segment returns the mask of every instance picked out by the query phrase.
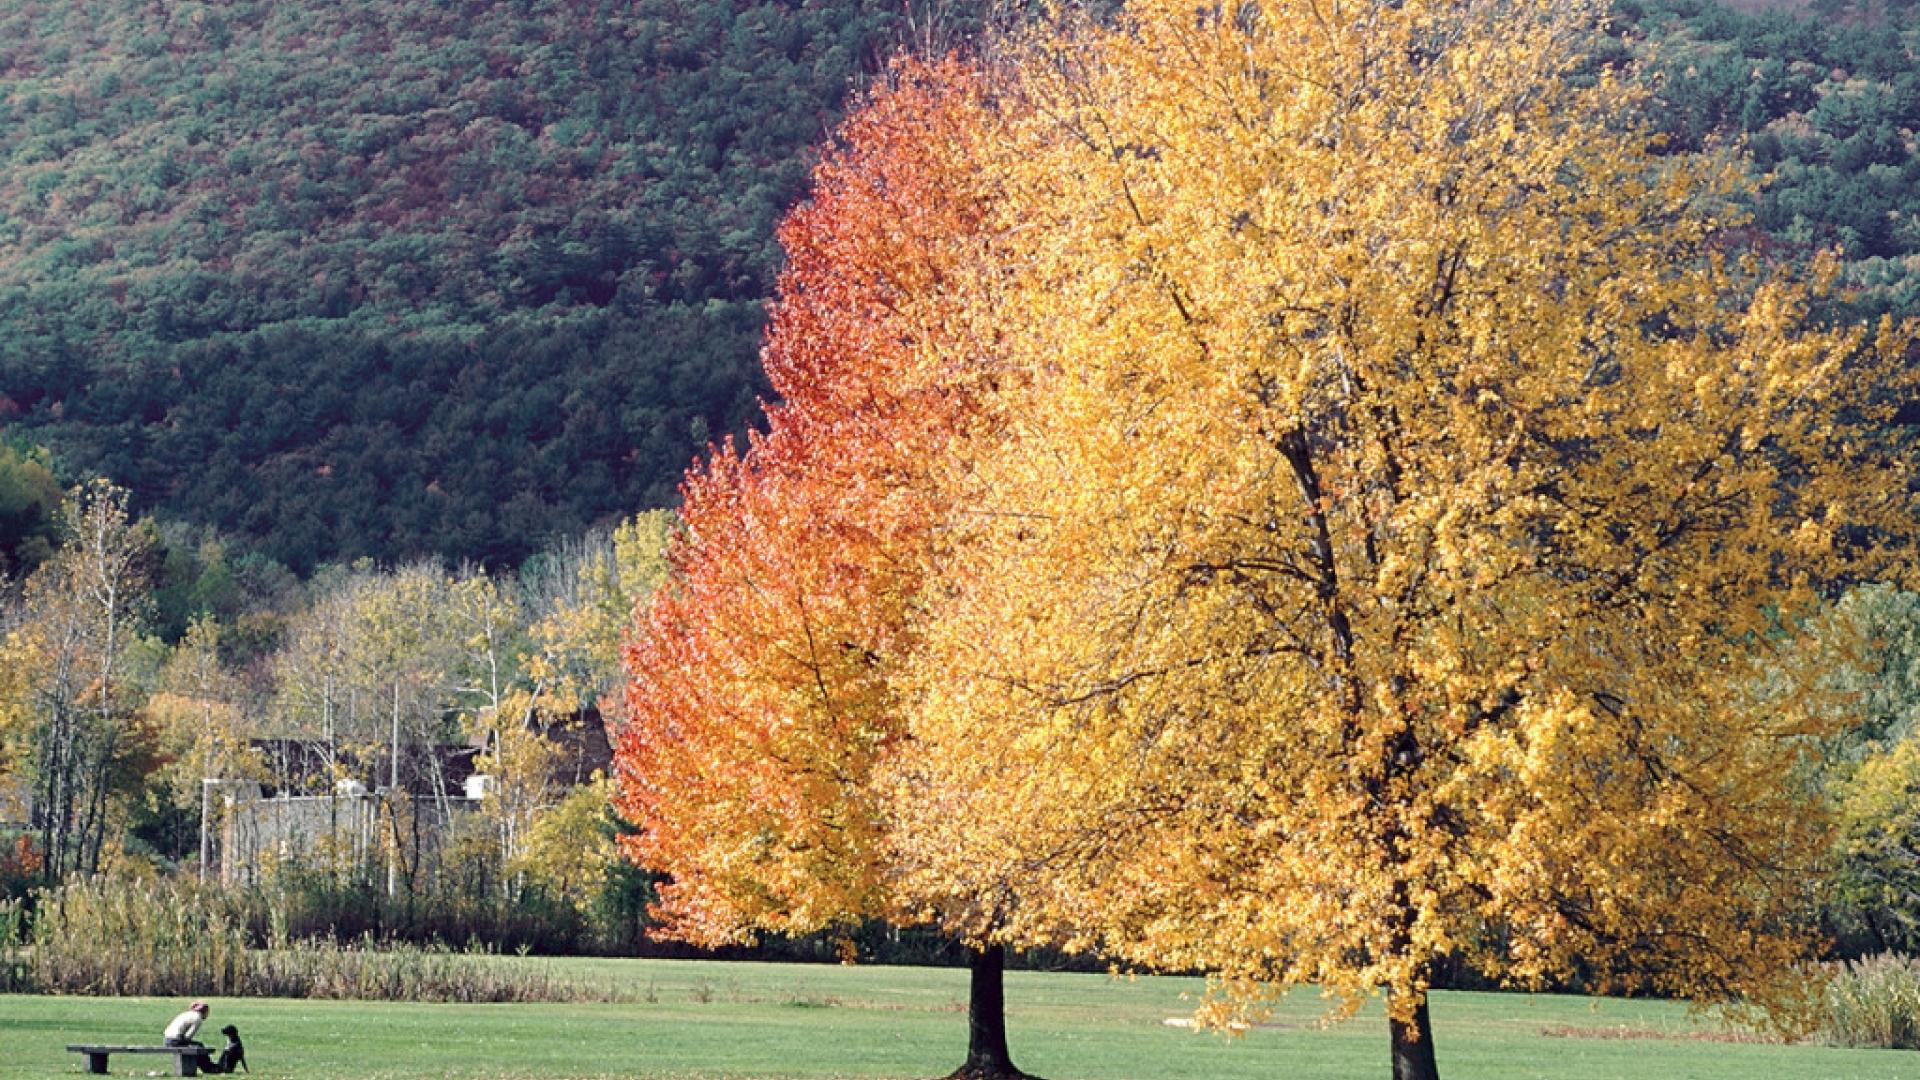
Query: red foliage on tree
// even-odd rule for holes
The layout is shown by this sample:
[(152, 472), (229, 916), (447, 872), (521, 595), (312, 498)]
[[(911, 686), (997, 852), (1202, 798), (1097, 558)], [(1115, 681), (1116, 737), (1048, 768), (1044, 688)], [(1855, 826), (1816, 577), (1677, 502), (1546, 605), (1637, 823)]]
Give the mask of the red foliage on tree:
[(917, 370), (932, 338), (952, 329), (941, 290), (978, 238), (984, 194), (956, 151), (983, 113), (978, 80), (962, 63), (901, 65), (848, 123), (816, 172), (813, 199), (790, 215), (780, 234), (788, 254), (763, 358), (780, 399), (745, 449), (721, 445), (683, 483), (685, 535), (673, 550), (675, 581), (656, 598), (629, 653), (631, 723), (617, 744), (621, 809), (643, 829), (626, 843), (633, 860), (671, 875), (658, 907), (669, 935), (712, 944), (759, 930), (805, 932), (866, 917), (904, 915), (886, 887), (878, 812), (868, 779), (899, 733), (886, 675), (903, 651), (935, 497), (921, 470), (966, 419), (970, 397), (962, 385)]
[[(990, 114), (977, 74), (958, 61), (903, 65), (848, 122), (815, 174), (814, 198), (791, 215), (780, 233), (790, 261), (781, 279), (763, 360), (780, 400), (745, 449), (721, 445), (683, 483), (685, 534), (673, 551), (674, 581), (657, 595), (627, 656), (631, 721), (616, 744), (620, 808), (641, 830), (624, 842), (632, 860), (669, 875), (656, 909), (669, 936), (713, 945), (762, 931), (802, 933), (877, 917), (904, 923), (923, 919), (928, 898), (904, 895), (890, 874), (877, 771), (903, 734), (891, 676), (913, 647), (912, 617), (941, 498), (926, 469), (973, 421), (983, 366), (956, 365), (967, 325), (961, 296), (986, 236), (984, 211), (993, 195), (970, 155)], [(1017, 1075), (1006, 1048), (998, 946), (976, 951), (968, 1075)]]

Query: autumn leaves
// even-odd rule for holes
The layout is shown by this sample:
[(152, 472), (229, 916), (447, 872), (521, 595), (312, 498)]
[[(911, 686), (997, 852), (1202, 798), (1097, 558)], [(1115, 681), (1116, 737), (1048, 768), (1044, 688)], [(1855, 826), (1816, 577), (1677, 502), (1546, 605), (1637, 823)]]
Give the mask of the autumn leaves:
[(1387, 992), (1397, 1076), (1435, 1073), (1423, 1000), (1442, 958), (1530, 987), (1570, 977), (1700, 996), (1766, 995), (1806, 946), (1792, 918), (1823, 832), (1811, 799), (1788, 783), (1807, 718), (1790, 696), (1756, 708), (1758, 673), (1828, 582), (1906, 572), (1910, 468), (1877, 406), (1912, 336), (1805, 329), (1806, 283), (1768, 280), (1715, 245), (1724, 169), (1652, 153), (1620, 82), (1582, 66), (1593, 12), (1551, 3), (1246, 4), (1232, 9), (1142, 0), (1109, 21), (1062, 18), (992, 49), (989, 63), (903, 64), (848, 126), (783, 235), (791, 256), (766, 354), (782, 399), (747, 449), (725, 448), (687, 481), (678, 584), (653, 605), (629, 657), (633, 722), (621, 745), (623, 807), (643, 826), (630, 853), (673, 878), (662, 901), (683, 936), (708, 941), (872, 918), (936, 922), (973, 941), (1091, 946), (1134, 963), (1216, 972), (1229, 1003), (1312, 982), (1349, 1004)]

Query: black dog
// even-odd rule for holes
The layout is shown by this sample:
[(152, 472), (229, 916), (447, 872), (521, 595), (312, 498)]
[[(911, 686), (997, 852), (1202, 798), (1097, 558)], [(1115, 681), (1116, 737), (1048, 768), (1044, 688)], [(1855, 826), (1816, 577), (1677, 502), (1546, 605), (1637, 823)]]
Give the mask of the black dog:
[(226, 1036), (227, 1042), (218, 1062), (218, 1072), (231, 1073), (239, 1069), (244, 1069), (250, 1073), (250, 1067), (247, 1066), (244, 1046), (236, 1026), (230, 1024), (219, 1030)]

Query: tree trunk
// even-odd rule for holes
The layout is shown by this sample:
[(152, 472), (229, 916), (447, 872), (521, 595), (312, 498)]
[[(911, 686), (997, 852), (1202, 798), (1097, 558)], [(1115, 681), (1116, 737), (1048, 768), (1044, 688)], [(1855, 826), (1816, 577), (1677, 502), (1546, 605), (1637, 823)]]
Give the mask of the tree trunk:
[(1004, 989), (1005, 947), (996, 943), (984, 949), (970, 949), (969, 1046), (965, 1062), (948, 1080), (992, 1080), (996, 1078), (1021, 1078), (1027, 1076), (1012, 1063), (1007, 1040)]
[(59, 794), (57, 777), (61, 768), (58, 743), (59, 736), (57, 730), (48, 735), (40, 756), (41, 761), (31, 798), (31, 817), (40, 826), (42, 851), (44, 855), (42, 873), (44, 884), (50, 887), (60, 882), (59, 831), (56, 809)]
[[(400, 742), (399, 738), (400, 684), (396, 679), (393, 689), (388, 806), (393, 807), (400, 796)], [(393, 837), (396, 850), (390, 855), (387, 867), (386, 890), (388, 897), (394, 897), (397, 892), (399, 846), (401, 842), (400, 826), (396, 815), (393, 822)]]
[(81, 852), (80, 870), (90, 875), (97, 873), (101, 865), (108, 814), (108, 798), (112, 769), (117, 753), (120, 731), (117, 725), (109, 723), (101, 746), (97, 748), (98, 757), (94, 767), (94, 778), (84, 820), (85, 826), (80, 836)]
[(1438, 1080), (1427, 995), (1422, 994), (1409, 1023), (1389, 1018), (1393, 1080)]

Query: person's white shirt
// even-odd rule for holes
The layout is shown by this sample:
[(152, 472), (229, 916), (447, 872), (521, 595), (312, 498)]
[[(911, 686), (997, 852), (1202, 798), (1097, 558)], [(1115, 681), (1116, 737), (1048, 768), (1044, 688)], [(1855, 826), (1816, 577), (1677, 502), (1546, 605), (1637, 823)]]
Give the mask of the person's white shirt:
[(190, 1040), (194, 1038), (204, 1019), (203, 1014), (196, 1010), (190, 1009), (176, 1016), (167, 1027), (164, 1034), (165, 1040)]

